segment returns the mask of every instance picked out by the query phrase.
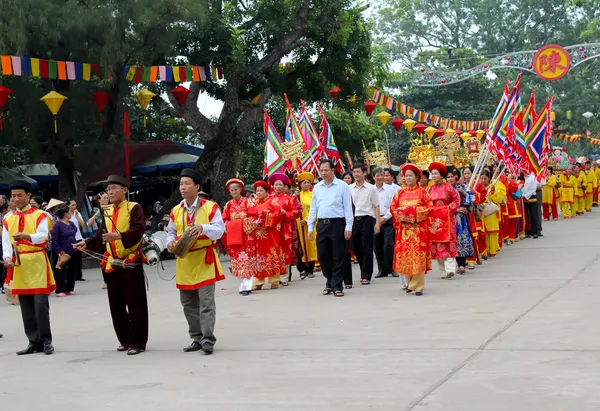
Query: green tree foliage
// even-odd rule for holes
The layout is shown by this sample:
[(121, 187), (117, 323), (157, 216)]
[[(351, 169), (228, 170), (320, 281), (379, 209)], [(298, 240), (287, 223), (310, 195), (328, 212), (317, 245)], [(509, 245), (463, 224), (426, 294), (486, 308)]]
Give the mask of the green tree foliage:
[[(158, 110), (150, 112), (149, 128), (144, 129), (141, 122), (143, 116), (133, 95), (136, 88), (121, 78), (121, 67), (130, 64), (156, 64), (164, 62), (164, 56), (172, 52), (181, 22), (187, 19), (202, 20), (202, 3), (186, 0), (159, 2), (144, 0), (101, 1), (97, 0), (62, 1), (4, 0), (0, 17), (0, 50), (5, 54), (100, 64), (109, 67), (111, 80), (95, 81), (62, 81), (33, 78), (5, 76), (0, 81), (15, 92), (4, 109), (5, 128), (2, 132), (2, 144), (20, 149), (11, 158), (22, 161), (55, 163), (60, 173), (62, 198), (72, 196), (74, 191), (72, 173), (75, 169), (83, 173), (85, 180), (89, 172), (107, 159), (101, 156), (108, 146), (122, 144), (122, 120), (124, 111), (128, 111), (132, 120), (132, 138), (141, 140), (169, 138), (175, 135), (181, 139), (193, 136), (184, 125), (161, 116)], [(57, 117), (59, 133), (54, 135), (50, 111), (38, 100), (50, 90), (54, 90), (68, 97)], [(97, 89), (101, 89), (113, 95), (105, 113), (103, 133), (99, 127), (99, 116), (89, 96)]]

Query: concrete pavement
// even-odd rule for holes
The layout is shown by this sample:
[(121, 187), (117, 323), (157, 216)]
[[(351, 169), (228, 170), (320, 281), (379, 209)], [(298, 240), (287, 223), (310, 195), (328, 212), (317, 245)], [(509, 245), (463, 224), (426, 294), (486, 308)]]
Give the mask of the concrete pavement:
[[(268, 410), (537, 411), (596, 411), (600, 409), (600, 280), (598, 274), (600, 267), (600, 210), (595, 208), (593, 213), (573, 220), (544, 223), (544, 238), (524, 241), (504, 249), (498, 257), (464, 276), (442, 281), (436, 267), (427, 277), (424, 297), (404, 294), (396, 278), (377, 279), (369, 287), (358, 284), (359, 273), (354, 265), (355, 288), (343, 298), (319, 295), (325, 283), (321, 277), (300, 281), (296, 273), (290, 287), (239, 297), (236, 279), (230, 276), (218, 285), (217, 345), (214, 356), (181, 352), (190, 343), (175, 284), (161, 279), (155, 268), (149, 268), (150, 339), (147, 353), (132, 358), (118, 352), (98, 269), (85, 271), (86, 283), (77, 283), (78, 296), (50, 300), (56, 354), (18, 357), (13, 353), (26, 345), (19, 309), (0, 301), (0, 371), (0, 409), (5, 410), (87, 411)], [(174, 263), (168, 262), (161, 276), (167, 280), (173, 275)]]

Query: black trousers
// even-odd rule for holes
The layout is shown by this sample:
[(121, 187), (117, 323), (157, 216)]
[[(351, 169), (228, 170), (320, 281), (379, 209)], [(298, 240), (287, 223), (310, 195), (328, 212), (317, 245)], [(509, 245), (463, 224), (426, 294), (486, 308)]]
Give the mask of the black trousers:
[(393, 270), (394, 245), (395, 237), (395, 231), (392, 220), (388, 220), (381, 227), (379, 234), (376, 234), (374, 238), (374, 248), (379, 272), (385, 275), (392, 274)]
[(307, 263), (302, 260), (303, 256), (302, 250), (302, 246), (298, 247), (298, 262), (296, 266), (300, 274), (301, 273), (312, 274), (314, 273), (315, 261), (311, 261)]
[(353, 285), (352, 272), (352, 263), (351, 252), (349, 252), (345, 254), (344, 259), (344, 274), (343, 281), (344, 285)]
[(361, 270), (361, 279), (368, 280), (372, 280), (373, 268), (373, 257), (374, 235), (375, 218), (368, 216), (359, 216), (354, 218), (353, 231), (352, 235), (353, 247), (354, 252)]
[(40, 347), (41, 346), (52, 343), (52, 337), (50, 324), (49, 305), (49, 296), (46, 294), (36, 294), (32, 295), (19, 295), (19, 301), (24, 327), (25, 332), (30, 344)]
[(467, 257), (456, 257), (456, 259), (458, 267), (462, 267), (462, 268), (466, 267), (466, 263)]
[(137, 348), (145, 350), (148, 338), (148, 310), (145, 277), (142, 264), (129, 269), (115, 268), (113, 272), (106, 274), (108, 296), (111, 315), (115, 332), (121, 345), (128, 348)]
[(539, 223), (540, 219), (539, 212), (539, 207), (537, 202), (530, 202), (526, 200), (525, 205), (530, 226), (530, 230), (526, 233), (532, 236), (540, 234), (540, 228)]
[(60, 269), (55, 268), (55, 263), (53, 269), (57, 288), (56, 289), (56, 294), (63, 293), (68, 293), (74, 291), (76, 278), (76, 258), (75, 253), (71, 254), (70, 253), (71, 259)]
[(543, 202), (542, 195), (542, 190), (537, 190), (536, 193), (537, 202), (538, 216), (538, 233), (541, 234), (542, 230), (542, 222), (543, 220), (542, 215), (543, 217), (542, 208), (542, 200)]
[(83, 279), (82, 268), (82, 253), (78, 250), (73, 257), (75, 260), (75, 269), (74, 267), (76, 281), (80, 281)]
[(345, 226), (345, 218), (334, 219), (321, 219), (317, 224), (317, 253), (323, 274), (326, 279), (326, 287), (335, 291), (342, 291), (342, 285), (344, 277), (344, 259), (346, 247), (346, 241), (344, 236)]

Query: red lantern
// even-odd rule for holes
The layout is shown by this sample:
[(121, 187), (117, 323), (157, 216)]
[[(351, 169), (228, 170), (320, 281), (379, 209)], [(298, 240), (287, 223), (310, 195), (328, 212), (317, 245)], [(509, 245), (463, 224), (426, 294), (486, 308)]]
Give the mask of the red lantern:
[(375, 102), (371, 101), (366, 101), (364, 105), (366, 113), (370, 117), (377, 105)]
[[(2, 110), (8, 98), (12, 92), (12, 90), (8, 89), (8, 88), (1, 85), (0, 86), (0, 110)], [(0, 131), (2, 128), (2, 118), (0, 115)]]
[(341, 89), (337, 86), (335, 87), (329, 91), (330, 94), (333, 99), (337, 99), (341, 91)]
[(181, 111), (180, 113), (180, 117), (183, 117), (183, 107), (186, 101), (188, 96), (191, 92), (190, 90), (180, 85), (172, 90), (171, 91), (180, 107)]
[(424, 130), (426, 129), (426, 125), (425, 125), (421, 123), (417, 123), (413, 128), (419, 135), (423, 134)]
[(400, 130), (404, 121), (402, 118), (401, 118), (395, 117), (397, 118), (392, 119), (391, 124), (392, 122), (393, 127), (398, 131)]
[(489, 130), (490, 129), (486, 127), (486, 129), (485, 127), (483, 131), (487, 134)]
[(455, 129), (455, 134), (459, 136), (462, 134), (464, 133), (460, 130), (458, 129)]
[(469, 134), (473, 137), (476, 137), (477, 136), (477, 132), (475, 130), (471, 130), (470, 132), (469, 130)]
[(94, 101), (97, 111), (100, 116), (100, 130), (102, 131), (103, 126), (102, 125), (102, 114), (108, 103), (111, 100), (112, 96), (111, 94), (103, 91), (96, 91), (91, 95), (91, 99)]
[(435, 132), (435, 136), (438, 137), (444, 136), (445, 134), (445, 130), (441, 128), (438, 128)]

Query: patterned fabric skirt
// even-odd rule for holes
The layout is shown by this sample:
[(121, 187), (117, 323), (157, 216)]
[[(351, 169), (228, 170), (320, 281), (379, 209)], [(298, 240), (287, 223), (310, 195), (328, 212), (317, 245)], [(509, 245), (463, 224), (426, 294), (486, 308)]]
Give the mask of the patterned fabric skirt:
[(456, 239), (457, 251), (457, 257), (470, 257), (475, 254), (473, 244), (472, 237), (470, 233), (468, 223), (467, 216), (456, 214), (456, 229), (457, 235)]

